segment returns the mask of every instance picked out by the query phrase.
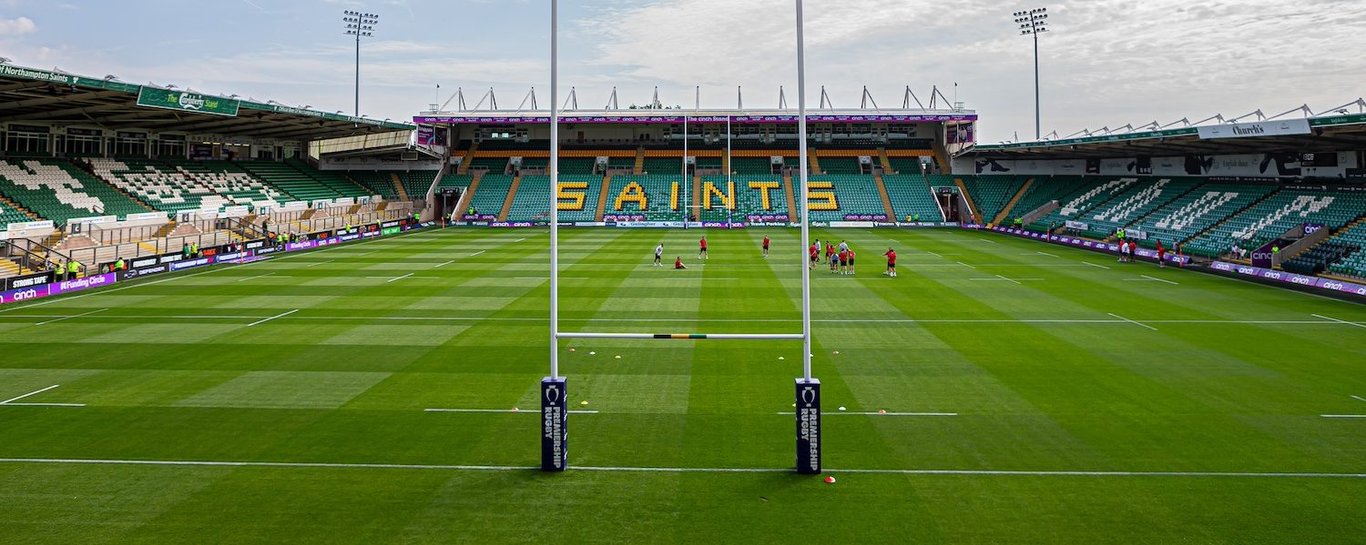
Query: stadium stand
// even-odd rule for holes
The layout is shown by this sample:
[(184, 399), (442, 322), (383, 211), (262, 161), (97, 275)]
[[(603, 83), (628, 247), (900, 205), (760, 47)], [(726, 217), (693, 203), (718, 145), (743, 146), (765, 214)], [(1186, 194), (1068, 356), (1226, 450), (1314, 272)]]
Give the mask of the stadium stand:
[(488, 174), (481, 177), (478, 189), (471, 198), (470, 206), (481, 214), (497, 215), (501, 212), (504, 202), (511, 187), (514, 177), (501, 174)]
[[(670, 200), (672, 184), (680, 184), (680, 202), (684, 190), (685, 178), (678, 174), (650, 174), (648, 175), (634, 175), (614, 176), (611, 181), (610, 192), (605, 213), (609, 215), (631, 215), (644, 214), (649, 221), (680, 221), (686, 204), (681, 202), (679, 211), (671, 209)], [(642, 190), (645, 198), (644, 209), (637, 200), (622, 195), (632, 184)]]
[(436, 170), (414, 170), (410, 171), (397, 171), (393, 173), (400, 181), (406, 192), (409, 199), (419, 199), (424, 198), (430, 188), (431, 188), (437, 174)]
[[(575, 199), (560, 199), (559, 221), (572, 221), (589, 222), (594, 221), (601, 188), (603, 182), (602, 177), (590, 175), (560, 175), (559, 182), (562, 190), (568, 193), (586, 195), (581, 204)], [(550, 177), (545, 175), (522, 176), (520, 184), (507, 217), (507, 221), (541, 221), (548, 220), (550, 211), (548, 198), (550, 189)]]
[(912, 175), (892, 175), (882, 176), (897, 219), (919, 216), (920, 220), (932, 222), (943, 221), (943, 215), (930, 187), (931, 181), (936, 185), (953, 185), (952, 176), (939, 176), (929, 180), (917, 173)]
[(65, 161), (52, 159), (11, 159), (0, 163), (0, 193), (42, 217), (62, 226), (73, 218), (109, 215), (124, 217), (129, 214), (143, 213), (149, 210), (88, 173)]
[(505, 157), (476, 157), (471, 160), (469, 167), (470, 170), (486, 170), (491, 174), (505, 174), (508, 167), (509, 159)]
[(1011, 219), (1022, 217), (1051, 201), (1062, 201), (1070, 196), (1084, 191), (1088, 186), (1088, 179), (1078, 176), (1050, 176), (1046, 177), (1036, 177), (1035, 181), (1012, 209), (1008, 211)]
[[(838, 201), (827, 206), (817, 202), (821, 199), (811, 198), (810, 220), (823, 222), (844, 220), (847, 215), (885, 215), (886, 211), (880, 199), (875, 179), (867, 175), (835, 175), (810, 176), (808, 192), (814, 193), (825, 191), (821, 183), (829, 183)], [(940, 217), (936, 209), (934, 217), (936, 221)]]
[(227, 162), (206, 162), (178, 161), (174, 165), (155, 160), (130, 158), (124, 159), (91, 158), (88, 163), (95, 174), (108, 183), (123, 190), (162, 211), (175, 212), (238, 205), (272, 205), (281, 202), (284, 196), (280, 191), (261, 182)]
[(1355, 220), (1366, 207), (1366, 192), (1352, 191), (1287, 188), (1273, 194), (1244, 211), (1230, 217), (1187, 243), (1186, 252), (1207, 257), (1217, 257), (1229, 251), (1234, 245), (1249, 250), (1255, 249), (1278, 237), (1293, 227), (1306, 223), (1320, 223), (1331, 229), (1337, 229)]
[(1149, 238), (1138, 242), (1143, 246), (1152, 247), (1158, 239), (1169, 245), (1174, 241), (1184, 241), (1203, 231), (1237, 211), (1246, 207), (1275, 190), (1275, 186), (1271, 184), (1243, 183), (1222, 183), (1217, 182), (1203, 184), (1193, 190), (1162, 205), (1139, 221), (1129, 226), (1147, 233)]
[(998, 215), (1030, 177), (1024, 176), (955, 176), (962, 181), (977, 206), (983, 222), (990, 222)]
[(387, 199), (398, 199), (399, 197), (397, 190), (394, 184), (391, 171), (349, 171), (348, 174), (351, 178), (368, 190), (371, 194), (379, 195)]
[(1345, 229), (1329, 239), (1325, 243), (1334, 245), (1343, 249), (1335, 259), (1325, 259), (1325, 268), (1333, 273), (1361, 278), (1366, 278), (1366, 221), (1358, 220), (1358, 222)]
[[(645, 173), (664, 174), (681, 172), (682, 165), (680, 157), (647, 157), (644, 160), (643, 168)], [(699, 157), (697, 168), (708, 168), (700, 164), (704, 158)], [(715, 161), (715, 168), (720, 168), (720, 162), (718, 158)]]
[[(1120, 228), (1125, 227), (1168, 202), (1185, 194), (1197, 186), (1198, 180), (1187, 178), (1145, 178), (1117, 194), (1108, 202), (1095, 208), (1081, 216), (1080, 220), (1088, 225), (1085, 234), (1094, 238), (1106, 239)], [(1167, 238), (1163, 243), (1170, 246), (1175, 242)], [(1158, 237), (1151, 237), (1154, 245)]]
[(772, 174), (773, 168), (770, 157), (732, 157), (731, 162), (731, 167), (732, 171), (738, 174), (754, 175), (759, 174)]
[(5, 206), (4, 204), (0, 203), (0, 226), (6, 226), (10, 223), (21, 223), (31, 221), (31, 218), (19, 211)]
[(864, 173), (857, 157), (834, 157), (826, 156), (819, 159), (822, 170), (824, 174), (842, 174), (855, 175)]

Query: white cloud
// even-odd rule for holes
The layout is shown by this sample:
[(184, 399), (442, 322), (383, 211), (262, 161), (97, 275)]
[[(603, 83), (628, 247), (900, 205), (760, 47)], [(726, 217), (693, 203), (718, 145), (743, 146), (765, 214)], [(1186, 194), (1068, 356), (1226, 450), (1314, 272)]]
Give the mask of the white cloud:
[[(1209, 0), (1195, 5), (1182, 0), (1089, 0), (1049, 7), (1051, 31), (1041, 37), (1043, 133), (1055, 128), (1063, 134), (1083, 128), (1175, 120), (1183, 116), (1236, 115), (1258, 108), (1285, 110), (1304, 102), (1321, 109), (1362, 95), (1360, 75), (1366, 73), (1366, 57), (1343, 53), (1366, 50), (1366, 16), (1358, 0)], [(814, 106), (824, 83), (838, 106), (856, 106), (862, 85), (868, 85), (882, 106), (899, 106), (907, 84), (925, 101), (933, 84), (951, 96), (954, 82), (960, 83), (961, 98), (982, 115), (982, 138), (999, 139), (1033, 134), (1033, 63), (1030, 39), (1020, 36), (1009, 14), (1015, 7), (992, 0), (957, 0), (950, 6), (932, 0), (810, 0), (805, 3), (808, 105)], [(729, 89), (718, 105), (734, 105), (734, 86), (742, 83), (756, 104), (775, 105), (778, 84), (786, 84), (788, 101), (795, 101), (795, 16), (791, 2), (780, 0), (677, 0), (618, 6), (581, 23), (584, 30), (596, 29), (597, 51), (583, 72), (601, 74), (640, 94), (656, 83), (684, 89), (690, 105), (692, 84)]]
[(33, 33), (37, 31), (37, 26), (34, 21), (26, 17), (21, 16), (13, 19), (8, 19), (0, 18), (0, 37), (7, 36), (15, 36)]

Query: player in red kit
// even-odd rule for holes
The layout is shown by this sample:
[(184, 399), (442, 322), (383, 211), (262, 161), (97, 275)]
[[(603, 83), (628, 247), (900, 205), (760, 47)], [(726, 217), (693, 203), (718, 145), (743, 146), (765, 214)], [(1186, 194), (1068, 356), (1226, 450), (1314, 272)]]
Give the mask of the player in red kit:
[(699, 241), (699, 259), (708, 259), (708, 247), (707, 240), (704, 235)]
[(770, 239), (766, 234), (762, 240), (762, 254), (765, 259), (769, 256)]
[(894, 249), (889, 247), (889, 250), (883, 255), (887, 257), (887, 269), (884, 274), (890, 277), (896, 277), (896, 259), (897, 255)]

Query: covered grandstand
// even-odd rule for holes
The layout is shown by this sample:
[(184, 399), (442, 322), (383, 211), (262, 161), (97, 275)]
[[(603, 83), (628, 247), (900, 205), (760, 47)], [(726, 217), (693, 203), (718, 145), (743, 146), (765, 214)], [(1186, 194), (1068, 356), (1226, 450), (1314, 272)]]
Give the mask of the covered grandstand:
[(969, 146), (954, 158), (954, 176), (964, 182), (976, 202), (986, 205), (989, 222), (1056, 239), (1060, 236), (1114, 244), (1121, 234), (1143, 247), (1177, 249), (1199, 260), (1255, 265), (1272, 276), (1279, 272), (1359, 281), (1366, 276), (1366, 249), (1362, 236), (1366, 213), (1366, 101), (1359, 101), (1315, 115), (1306, 109), (1293, 110), (1302, 116), (1242, 123), (1219, 123), (1146, 131), (1111, 132), (1061, 140)]
[(348, 172), (326, 169), (318, 157), (322, 151), (344, 154), (393, 154), (398, 161), (414, 151), (410, 141), (415, 126), (232, 96), (213, 96), (186, 89), (124, 83), (112, 77), (98, 78), (0, 64), (0, 239), (6, 240), (0, 260), (0, 277), (40, 271), (59, 262), (79, 261), (84, 269), (117, 258), (156, 253), (194, 241), (205, 246), (262, 235), (266, 226), (273, 232), (303, 232), (318, 227), (317, 221), (367, 214), (377, 218), (411, 208), (413, 200), (423, 200), (437, 173), (429, 157), (424, 176), (406, 168)]

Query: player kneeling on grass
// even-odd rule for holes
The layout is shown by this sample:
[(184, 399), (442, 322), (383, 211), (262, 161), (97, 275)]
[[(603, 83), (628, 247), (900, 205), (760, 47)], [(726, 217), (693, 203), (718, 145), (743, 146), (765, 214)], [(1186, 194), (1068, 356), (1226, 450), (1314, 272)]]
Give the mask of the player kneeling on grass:
[(674, 265), (674, 269), (678, 270), (687, 268), (681, 260), (681, 256), (677, 256)]
[(896, 277), (896, 253), (894, 249), (889, 247), (888, 251), (883, 254), (887, 257), (887, 270), (883, 274), (892, 277)]

